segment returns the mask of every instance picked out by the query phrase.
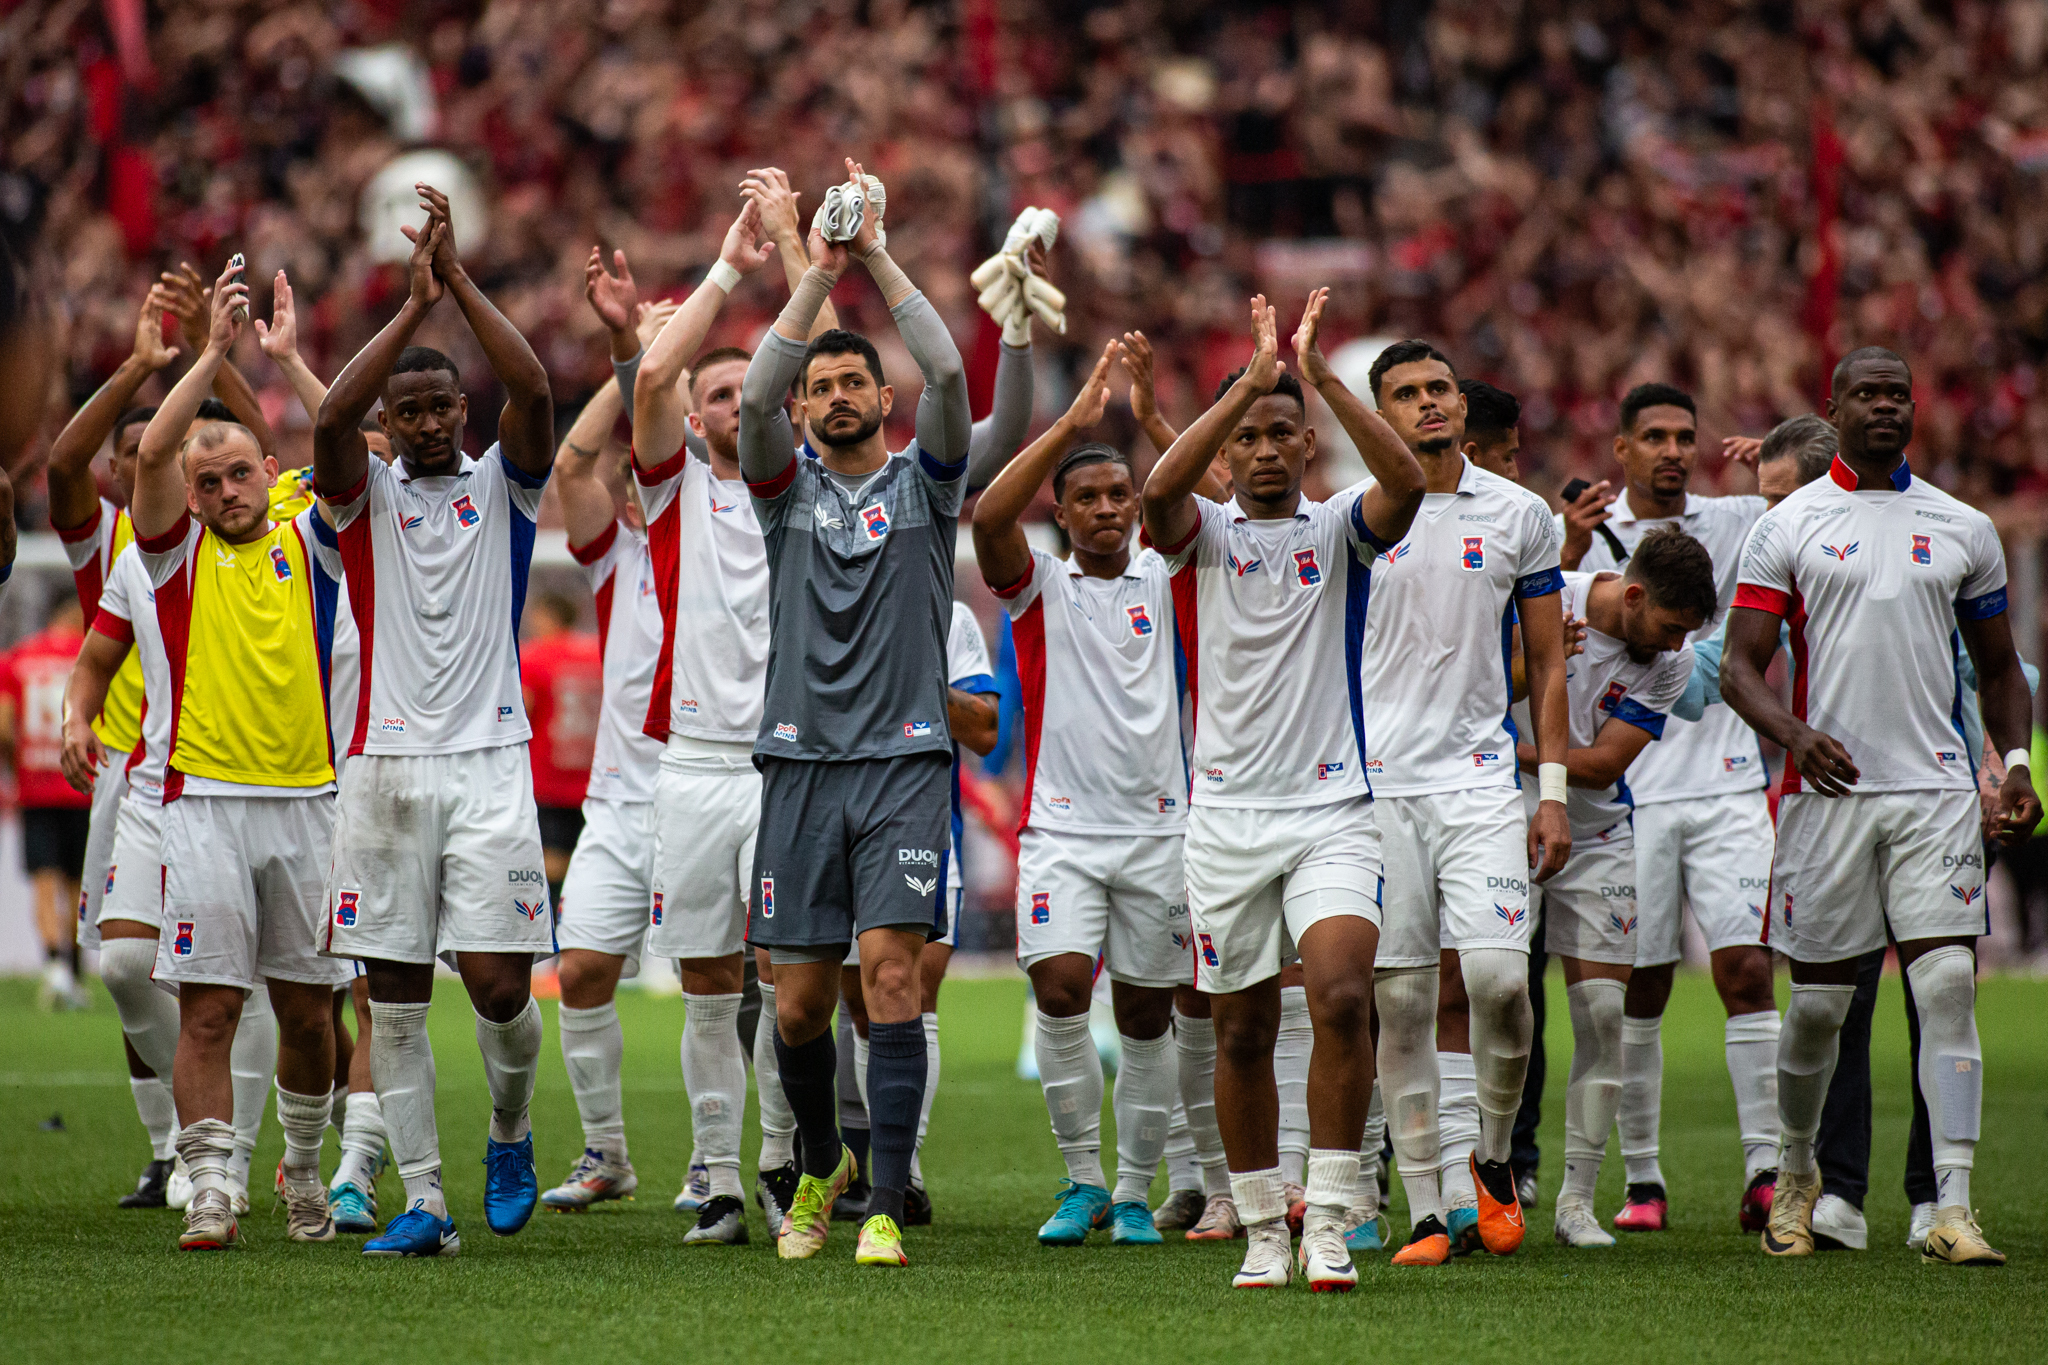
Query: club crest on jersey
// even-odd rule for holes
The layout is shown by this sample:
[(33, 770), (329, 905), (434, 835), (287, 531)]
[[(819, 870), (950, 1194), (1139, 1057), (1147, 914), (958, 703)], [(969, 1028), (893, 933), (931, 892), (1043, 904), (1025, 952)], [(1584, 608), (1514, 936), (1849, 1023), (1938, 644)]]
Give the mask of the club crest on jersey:
[(778, 723), (773, 732), (776, 739), (794, 743), (798, 737), (798, 727), (788, 723)]
[(1605, 693), (1597, 704), (1597, 709), (1603, 712), (1612, 713), (1619, 705), (1627, 693), (1627, 685), (1617, 680), (1611, 681)]
[(1610, 912), (1610, 920), (1614, 926), (1624, 934), (1632, 933), (1637, 923), (1637, 916), (1631, 915), (1625, 918), (1619, 914)]
[(1406, 557), (1410, 551), (1409, 545), (1404, 542), (1378, 555), (1379, 559), (1391, 565), (1401, 558)]
[(1031, 893), (1030, 922), (1035, 925), (1046, 925), (1050, 918), (1049, 893), (1043, 892)]
[(470, 496), (466, 493), (456, 497), (451, 505), (456, 514), (459, 524), (465, 528), (473, 528), (480, 522), (481, 517)]
[(547, 902), (544, 897), (538, 898), (531, 902), (515, 897), (513, 903), (515, 909), (530, 921), (536, 921), (547, 909)]
[(1126, 608), (1133, 636), (1144, 637), (1153, 634), (1155, 628), (1150, 620), (1145, 606), (1141, 604)]
[(885, 507), (879, 503), (875, 503), (861, 509), (860, 514), (863, 530), (870, 541), (880, 540), (889, 533), (890, 526)]
[(761, 877), (759, 905), (762, 918), (773, 918), (775, 913), (775, 896), (774, 879), (772, 875)]
[(913, 738), (928, 737), (931, 733), (931, 724), (925, 721), (904, 722), (903, 731), (905, 738)]
[(359, 907), (359, 892), (352, 890), (342, 890), (337, 892), (335, 908), (333, 914), (333, 923), (339, 927), (353, 927), (357, 922)]
[(194, 950), (194, 937), (195, 923), (190, 921), (180, 921), (176, 923), (171, 951), (174, 957), (190, 957)]
[(1844, 561), (1860, 549), (1860, 542), (1853, 542), (1842, 546), (1829, 545), (1823, 544), (1822, 548), (1826, 554), (1840, 561)]
[(1220, 964), (1220, 960), (1212, 941), (1211, 935), (1205, 932), (1197, 932), (1196, 937), (1202, 961), (1211, 968), (1217, 968)]
[(1968, 888), (1951, 884), (1951, 894), (1965, 905), (1973, 905), (1982, 894), (1983, 889), (1981, 885)]
[(1484, 536), (1466, 536), (1461, 537), (1463, 548), (1460, 560), (1461, 569), (1468, 571), (1480, 571), (1484, 569)]
[(1258, 559), (1241, 560), (1232, 552), (1227, 558), (1228, 563), (1236, 575), (1240, 578), (1259, 569), (1262, 565), (1262, 561)]
[(1496, 914), (1510, 927), (1520, 927), (1526, 916), (1526, 906), (1510, 907), (1496, 903), (1495, 908)]
[(1911, 534), (1910, 560), (1917, 565), (1931, 565), (1931, 538), (1927, 535)]
[(1313, 547), (1293, 552), (1299, 586), (1313, 586), (1320, 583), (1322, 576), (1316, 561), (1316, 553)]
[(289, 559), (280, 546), (272, 546), (269, 552), (274, 574), (278, 581), (289, 582), (293, 576)]
[(1318, 764), (1318, 780), (1322, 781), (1342, 774), (1345, 766), (1342, 761), (1335, 762), (1322, 762)]
[(663, 921), (664, 897), (662, 891), (655, 891), (652, 896), (650, 916), (650, 922), (653, 927), (660, 927)]

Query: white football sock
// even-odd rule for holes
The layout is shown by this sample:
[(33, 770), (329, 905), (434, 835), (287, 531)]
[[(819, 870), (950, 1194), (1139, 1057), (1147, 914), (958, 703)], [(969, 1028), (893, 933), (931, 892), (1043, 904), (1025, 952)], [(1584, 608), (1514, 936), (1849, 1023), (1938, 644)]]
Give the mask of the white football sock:
[(407, 1207), (419, 1205), (437, 1217), (446, 1217), (447, 1210), (439, 1185), (440, 1161), (434, 1103), (436, 1068), (426, 1024), (429, 1004), (372, 1001), (372, 1073), (396, 1168), (406, 1187)]
[(1200, 1165), (1205, 1198), (1229, 1194), (1231, 1186), (1215, 1110), (1214, 1084), (1217, 1050), (1213, 1019), (1185, 1016), (1176, 1007), (1173, 1014), (1180, 1097), (1196, 1160)]
[(246, 1190), (251, 1157), (260, 1134), (265, 1109), (275, 1078), (278, 1046), (277, 1024), (265, 990), (261, 986), (246, 997), (230, 1052), (235, 1138), (234, 1151), (229, 1164), (229, 1179)]
[(709, 995), (684, 995), (685, 1019), (680, 1042), (681, 1070), (691, 1107), (693, 1144), (698, 1158), (708, 1169), (712, 1196), (743, 1196), (738, 1174), (746, 1084), (745, 1058), (737, 1037), (737, 1019), (743, 998), (740, 993)]
[(1779, 1144), (1776, 1064), (1781, 1032), (1781, 1017), (1772, 1009), (1728, 1017), (1724, 1031), (1724, 1050), (1734, 1092), (1740, 1140), (1744, 1150), (1746, 1180), (1774, 1164)]
[(1627, 1184), (1665, 1183), (1660, 1164), (1659, 1136), (1663, 1063), (1661, 1040), (1661, 1018), (1641, 1018), (1625, 1015), (1622, 1024), (1622, 1089), (1617, 1114)]
[(1528, 953), (1503, 947), (1462, 950), (1459, 963), (1470, 1006), (1470, 1042), (1479, 1130), (1475, 1151), (1480, 1162), (1506, 1162), (1510, 1157), (1515, 1120), (1520, 1108), (1534, 1032), (1528, 984)]
[(1036, 1051), (1042, 1086), (1054, 1134), (1072, 1182), (1101, 1188), (1107, 1185), (1100, 1158), (1100, 1133), (1104, 1083), (1101, 1063), (1092, 1039), (1088, 1013), (1062, 1018), (1041, 1013), (1037, 1014)]
[(795, 1120), (780, 1080), (774, 1045), (776, 1022), (775, 987), (772, 982), (760, 982), (761, 1009), (754, 1042), (754, 1078), (758, 1096), (759, 1118), (762, 1137), (757, 1167), (763, 1171), (778, 1169), (794, 1161)]
[(585, 1147), (603, 1154), (609, 1161), (622, 1164), (628, 1159), (623, 1117), (621, 1074), (624, 1038), (614, 1000), (595, 1007), (581, 1010), (563, 1005), (558, 1008), (558, 1027), (564, 1060), (582, 1124)]
[(168, 1087), (179, 1030), (177, 999), (156, 987), (151, 977), (159, 943), (153, 939), (114, 939), (103, 942), (100, 963), (101, 977), (115, 1003), (123, 1031), (141, 1061)]
[(1621, 980), (1594, 976), (1569, 986), (1567, 996), (1575, 1043), (1567, 1086), (1565, 1176), (1558, 1202), (1579, 1204), (1590, 1208), (1619, 1101), (1622, 1081), (1621, 1036), (1627, 987)]
[(491, 1138), (499, 1142), (519, 1142), (530, 1133), (529, 1110), (537, 1076), (538, 1057), (543, 1038), (543, 1021), (537, 1002), (530, 995), (524, 1007), (512, 1020), (499, 1024), (477, 1015), (476, 1034), (492, 1099)]
[(1385, 1143), (1387, 1125), (1380, 1085), (1377, 1078), (1372, 1087), (1360, 1152), (1360, 1161), (1355, 1192), (1351, 1204), (1352, 1210), (1361, 1215), (1359, 1221), (1366, 1221), (1380, 1212), (1380, 1197), (1377, 1175), (1378, 1166)]
[(1853, 1001), (1853, 984), (1806, 984), (1795, 982), (1791, 988), (1791, 1001), (1783, 1023), (1776, 1067), (1781, 1144), (1777, 1165), (1781, 1171), (1799, 1176), (1817, 1171), (1813, 1148), (1828, 1087), (1838, 1056), (1840, 1029)]
[(129, 1082), (138, 1114), (148, 1135), (154, 1160), (164, 1160), (173, 1157), (176, 1126), (175, 1106), (168, 1084), (155, 1077), (131, 1077)]
[(285, 1135), (284, 1172), (287, 1181), (303, 1185), (319, 1183), (320, 1178), (319, 1163), (322, 1143), (331, 1112), (332, 1089), (315, 1096), (303, 1095), (288, 1091), (280, 1082), (276, 1087), (277, 1111)]
[(936, 1012), (925, 1012), (920, 1016), (926, 1038), (926, 1082), (921, 1104), (916, 1143), (911, 1160), (911, 1183), (921, 1189), (923, 1185), (921, 1153), (928, 1130), (931, 1112), (939, 1081), (941, 1067), (938, 1022)]
[(1287, 1212), (1285, 1181), (1278, 1166), (1259, 1171), (1230, 1173), (1230, 1190), (1240, 1221), (1247, 1230), (1262, 1224), (1275, 1222), (1284, 1218)]
[(1152, 1039), (1121, 1038), (1121, 1057), (1112, 1094), (1112, 1111), (1116, 1122), (1118, 1178), (1112, 1201), (1147, 1203), (1151, 1183), (1160, 1161), (1170, 1123), (1172, 1106), (1178, 1083), (1174, 1039), (1170, 1031)]
[(1307, 1095), (1309, 1062), (1313, 1044), (1313, 1027), (1307, 1003), (1305, 987), (1284, 987), (1281, 992), (1281, 1013), (1274, 1054), (1274, 1071), (1279, 1103), (1279, 1161), (1286, 1183), (1298, 1186), (1304, 1184), (1309, 1150)]
[(192, 1183), (194, 1198), (210, 1189), (225, 1195), (230, 1193), (230, 1163), (235, 1141), (233, 1126), (215, 1118), (205, 1118), (181, 1127), (176, 1140), (176, 1150)]
[(367, 1192), (374, 1188), (375, 1173), (385, 1142), (385, 1127), (380, 1098), (374, 1091), (351, 1093), (348, 1098), (341, 1140), (341, 1161), (332, 1181), (332, 1186), (350, 1183)]
[(1374, 974), (1374, 990), (1381, 1026), (1378, 1054), (1379, 1085), (1413, 1225), (1443, 1214), (1440, 1186), (1439, 1080), (1434, 1042), (1438, 989), (1438, 969), (1433, 966), (1389, 969)]
[(1932, 1156), (1938, 1187), (1937, 1206), (1970, 1208), (1969, 1181), (1981, 1120), (1983, 1058), (1975, 1015), (1975, 960), (1970, 948), (1953, 945), (1926, 951), (1906, 969), (1921, 1024), (1918, 1079), (1928, 1109)]
[(1178, 1094), (1178, 1049), (1176, 1045), (1176, 1070), (1175, 1097), (1169, 1118), (1166, 1142), (1162, 1150), (1162, 1162), (1166, 1170), (1169, 1192), (1202, 1189), (1202, 1178), (1199, 1162), (1195, 1158), (1194, 1143), (1187, 1124), (1184, 1106)]
[(1474, 1059), (1471, 1054), (1439, 1051), (1436, 1057), (1440, 1080), (1439, 1097), (1439, 1166), (1442, 1203), (1447, 1209), (1478, 1206), (1469, 1162), (1479, 1140), (1479, 1117)]
[(1359, 1154), (1354, 1151), (1323, 1149), (1312, 1149), (1307, 1164), (1304, 1196), (1307, 1206), (1304, 1222), (1304, 1232), (1313, 1223), (1332, 1222), (1342, 1228), (1354, 1198), (1362, 1165)]

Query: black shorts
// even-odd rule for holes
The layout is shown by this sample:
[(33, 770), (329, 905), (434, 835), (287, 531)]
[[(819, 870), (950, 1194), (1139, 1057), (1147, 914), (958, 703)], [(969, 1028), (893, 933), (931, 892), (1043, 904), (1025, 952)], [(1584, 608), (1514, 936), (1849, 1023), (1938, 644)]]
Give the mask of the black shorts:
[(539, 829), (543, 848), (547, 850), (573, 851), (585, 823), (581, 806), (565, 807), (541, 805), (537, 807)]
[(951, 759), (946, 753), (923, 753), (894, 758), (835, 762), (761, 758), (762, 804), (748, 914), (747, 942), (761, 948), (846, 948), (862, 932), (880, 927), (923, 931), (929, 942), (945, 935), (948, 916), (936, 893), (951, 830)]
[(23, 856), (25, 870), (30, 874), (46, 870), (54, 870), (73, 880), (81, 878), (86, 854), (90, 813), (88, 808), (52, 807), (22, 808)]

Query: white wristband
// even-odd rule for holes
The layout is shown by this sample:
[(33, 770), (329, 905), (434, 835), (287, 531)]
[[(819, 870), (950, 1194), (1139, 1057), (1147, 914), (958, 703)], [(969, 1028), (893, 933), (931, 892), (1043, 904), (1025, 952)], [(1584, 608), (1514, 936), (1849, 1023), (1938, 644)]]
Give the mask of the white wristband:
[(1565, 802), (1567, 790), (1567, 766), (1560, 763), (1547, 762), (1538, 764), (1539, 801)]
[(2003, 755), (2003, 762), (2008, 771), (2019, 768), (2025, 768), (2030, 769), (2030, 753), (2028, 749), (2016, 748)]
[(721, 258), (713, 263), (705, 275), (705, 281), (716, 286), (729, 295), (741, 280), (742, 275), (735, 267)]

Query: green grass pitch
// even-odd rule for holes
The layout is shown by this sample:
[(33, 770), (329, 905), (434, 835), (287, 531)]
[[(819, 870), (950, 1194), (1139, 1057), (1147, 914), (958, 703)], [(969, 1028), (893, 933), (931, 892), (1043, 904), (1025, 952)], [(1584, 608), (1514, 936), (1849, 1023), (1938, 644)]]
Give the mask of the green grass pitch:
[[(480, 1209), (486, 1089), (461, 991), (444, 984), (433, 1018), (449, 1198), (466, 1246), (453, 1262), (366, 1262), (350, 1239), (326, 1246), (291, 1246), (266, 1189), (283, 1142), (272, 1114), (255, 1158), (257, 1202), (237, 1252), (182, 1256), (173, 1249), (179, 1215), (114, 1208), (147, 1156), (121, 1068), (116, 1018), (104, 996), (83, 1016), (36, 1013), (31, 982), (0, 984), (0, 1361), (510, 1361), (530, 1359), (801, 1362), (1354, 1359), (1559, 1361), (2002, 1360), (2038, 1357), (2048, 1299), (2044, 1111), (2048, 1111), (2048, 983), (1992, 979), (1979, 997), (1988, 1081), (1976, 1183), (1982, 1221), (2013, 1263), (1995, 1271), (1926, 1266), (1904, 1247), (1905, 1037), (1897, 980), (1886, 981), (1875, 1043), (1877, 1098), (1870, 1251), (1771, 1263), (1734, 1224), (1742, 1173), (1721, 1046), (1721, 1012), (1703, 975), (1681, 974), (1667, 1023), (1664, 1152), (1677, 1228), (1595, 1252), (1569, 1252), (1550, 1241), (1550, 1206), (1560, 1178), (1564, 1079), (1571, 1043), (1554, 968), (1542, 1203), (1521, 1254), (1403, 1272), (1375, 1256), (1350, 1296), (1230, 1291), (1241, 1243), (1113, 1249), (1101, 1235), (1083, 1249), (1043, 1250), (1032, 1237), (1062, 1174), (1037, 1087), (1013, 1078), (1024, 986), (1020, 980), (950, 982), (942, 995), (944, 1074), (925, 1159), (938, 1222), (909, 1234), (910, 1270), (856, 1270), (847, 1224), (813, 1263), (781, 1264), (755, 1211), (750, 1247), (686, 1250), (669, 1202), (685, 1171), (688, 1113), (676, 1065), (681, 1002), (625, 995), (626, 1111), (643, 1197), (578, 1217), (541, 1212), (516, 1239), (493, 1238)], [(550, 1003), (535, 1121), (543, 1186), (561, 1178), (581, 1146)], [(1610, 1218), (1620, 1202), (1619, 1154), (1611, 1152), (1597, 1209)], [(381, 1186), (387, 1215), (401, 1194), (390, 1173)], [(38, 1126), (61, 1112), (63, 1131)]]

